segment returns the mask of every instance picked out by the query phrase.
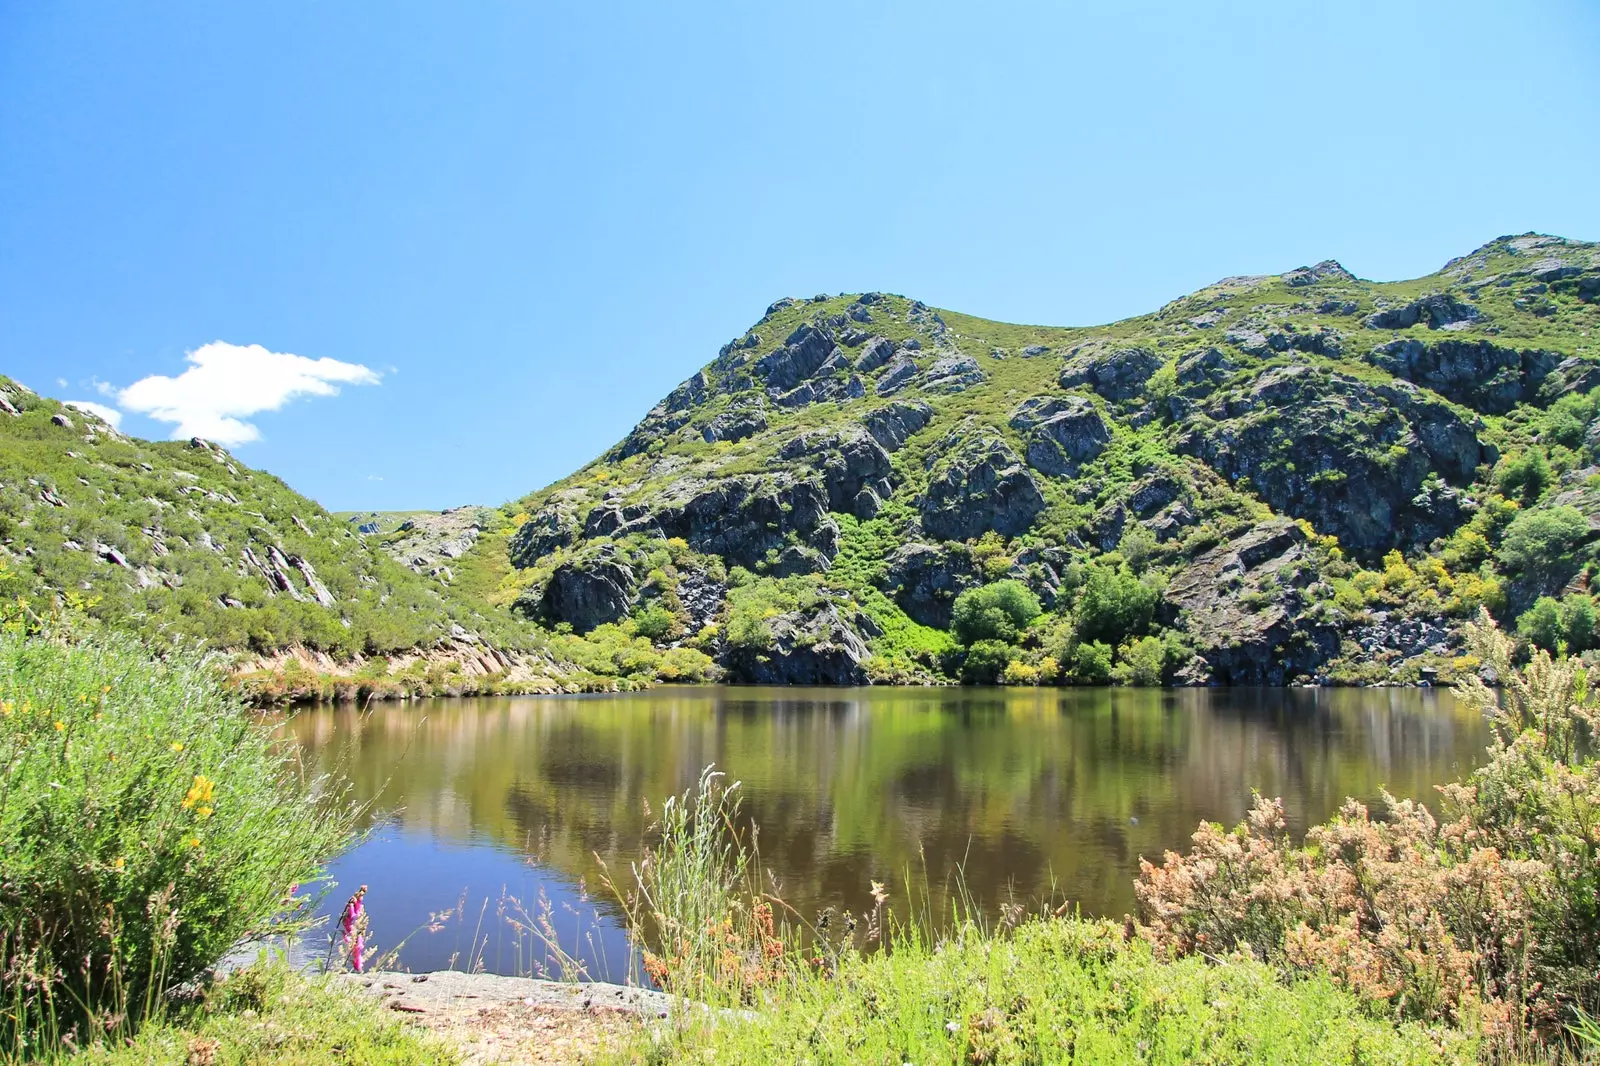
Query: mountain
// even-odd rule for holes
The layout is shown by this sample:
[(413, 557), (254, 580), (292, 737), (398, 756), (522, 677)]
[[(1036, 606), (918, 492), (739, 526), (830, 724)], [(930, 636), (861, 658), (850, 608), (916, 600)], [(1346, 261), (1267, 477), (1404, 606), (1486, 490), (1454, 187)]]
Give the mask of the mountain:
[(1483, 605), (1545, 642), (1599, 645), (1587, 591), (1600, 512), (1595, 385), (1600, 383), (1600, 246), (1531, 233), (1498, 239), (1420, 279), (1382, 284), (1358, 279), (1332, 260), (1277, 275), (1228, 277), (1151, 314), (1095, 328), (1000, 324), (883, 293), (781, 300), (654, 407), (620, 443), (578, 472), (509, 506), (514, 533), (467, 555), (505, 551), (497, 595), (518, 614), (558, 631), (705, 654), (734, 680), (789, 683), (966, 680), (1257, 683), (1415, 679), (1460, 669), (1458, 624)]

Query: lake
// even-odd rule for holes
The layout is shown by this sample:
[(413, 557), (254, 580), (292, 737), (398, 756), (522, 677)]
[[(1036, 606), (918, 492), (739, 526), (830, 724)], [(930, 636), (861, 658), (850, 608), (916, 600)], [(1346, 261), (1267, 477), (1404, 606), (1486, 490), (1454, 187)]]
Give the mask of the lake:
[(1486, 724), (1443, 690), (1420, 689), (1071, 689), (682, 687), (608, 696), (453, 699), (305, 710), (284, 721), (310, 766), (347, 775), (358, 799), (374, 805), (373, 835), (335, 863), (331, 912), (362, 882), (379, 949), (399, 948), (399, 965), (414, 971), (475, 964), (499, 973), (534, 973), (551, 959), (507, 918), (543, 911), (562, 944), (598, 979), (623, 980), (631, 971), (614, 901), (601, 887), (599, 860), (624, 877), (663, 798), (690, 787), (710, 762), (742, 784), (746, 810), (758, 824), (761, 859), (778, 894), (810, 920), (827, 907), (864, 910), (872, 880), (885, 881), (903, 903), (907, 876), (945, 914), (958, 869), (967, 893), (991, 910), (1003, 902), (1072, 901), (1087, 915), (1121, 916), (1135, 907), (1131, 885), (1141, 855), (1157, 860), (1165, 849), (1183, 849), (1201, 818), (1232, 824), (1244, 815), (1252, 788), (1284, 799), (1294, 832), (1331, 815), (1348, 795), (1378, 806), (1382, 792), (1434, 802), (1434, 788), (1477, 765), (1489, 736)]

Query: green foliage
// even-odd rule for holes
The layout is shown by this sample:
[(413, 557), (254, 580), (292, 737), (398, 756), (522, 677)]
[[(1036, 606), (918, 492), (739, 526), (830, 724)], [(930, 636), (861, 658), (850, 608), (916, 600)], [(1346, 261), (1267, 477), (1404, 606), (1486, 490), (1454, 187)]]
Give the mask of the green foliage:
[(367, 1066), (448, 1066), (462, 1059), (440, 1039), (378, 1005), (380, 1000), (333, 977), (317, 977), (292, 969), (281, 960), (263, 960), (232, 974), (208, 990), (204, 999), (142, 1029), (130, 1042), (93, 1045), (66, 1060), (78, 1066), (149, 1066), (153, 1064), (214, 1062), (219, 1066), (298, 1066), (339, 1063)]
[(1125, 567), (1096, 562), (1088, 567), (1086, 580), (1077, 602), (1078, 636), (1085, 641), (1105, 640), (1114, 644), (1145, 633), (1149, 628), (1160, 593)]
[(1086, 641), (1076, 645), (1069, 660), (1071, 680), (1081, 685), (1106, 685), (1112, 680), (1112, 658), (1113, 650), (1110, 645), (1097, 641)]
[(658, 602), (644, 607), (634, 615), (635, 632), (640, 636), (655, 642), (663, 640), (672, 632), (676, 625), (676, 620), (673, 614)]
[(1597, 647), (1597, 616), (1594, 602), (1588, 595), (1573, 593), (1560, 600), (1548, 596), (1540, 597), (1531, 608), (1517, 618), (1517, 632), (1535, 645), (1551, 652), (1563, 651), (1577, 653)]
[(1570, 506), (1530, 510), (1517, 515), (1508, 525), (1498, 556), (1502, 563), (1510, 573), (1538, 580), (1563, 572), (1573, 565), (1580, 549), (1589, 536), (1588, 524), (1582, 513)]
[(357, 813), (327, 781), (307, 778), (269, 727), (228, 696), (216, 665), (190, 652), (154, 660), (132, 636), (97, 635), (75, 644), (11, 634), (0, 637), (0, 758), (6, 769), (0, 804), (0, 998), (9, 1008), (0, 1021), (0, 1041), (15, 1049), (76, 1031), (81, 1041), (90, 1016), (111, 1016), (127, 1032), (160, 1013), (167, 990), (195, 979), (247, 935), (260, 934), (300, 914), (290, 898), (293, 886), (316, 880), (325, 861), (350, 842)]
[(1017, 656), (1017, 649), (1008, 642), (998, 639), (978, 639), (968, 647), (962, 660), (961, 679), (965, 684), (994, 684), (1000, 681), (1007, 667)]
[(1519, 500), (1525, 505), (1536, 503), (1548, 489), (1552, 481), (1552, 475), (1547, 461), (1542, 451), (1536, 448), (1529, 448), (1518, 456), (1503, 461), (1496, 476), (1496, 487), (1506, 498)]
[(979, 641), (1014, 642), (1021, 631), (1042, 613), (1039, 600), (1026, 586), (1015, 580), (1007, 579), (965, 591), (956, 598), (952, 610), (952, 630), (958, 642), (969, 645)]

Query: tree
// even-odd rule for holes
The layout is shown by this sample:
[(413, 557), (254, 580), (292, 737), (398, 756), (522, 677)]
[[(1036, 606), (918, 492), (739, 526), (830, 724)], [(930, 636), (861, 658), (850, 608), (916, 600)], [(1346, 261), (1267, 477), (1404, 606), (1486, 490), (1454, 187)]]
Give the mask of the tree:
[(1508, 527), (1498, 556), (1502, 564), (1511, 574), (1541, 582), (1570, 570), (1575, 560), (1577, 552), (1589, 536), (1588, 524), (1582, 513), (1570, 506), (1526, 511), (1518, 515)]
[(1114, 567), (1104, 564), (1091, 564), (1078, 604), (1078, 636), (1085, 641), (1101, 640), (1118, 645), (1128, 638), (1144, 634), (1151, 623), (1159, 594), (1155, 588), (1146, 584), (1125, 567)]
[(1519, 635), (1547, 651), (1556, 652), (1563, 644), (1567, 651), (1575, 653), (1596, 647), (1597, 618), (1594, 602), (1589, 596), (1575, 592), (1561, 601), (1549, 596), (1540, 597), (1530, 609), (1517, 619), (1517, 630)]
[(952, 612), (952, 627), (957, 640), (963, 645), (972, 645), (980, 641), (1014, 642), (1021, 631), (1043, 612), (1038, 599), (1027, 587), (1015, 580), (1004, 580), (964, 592), (956, 598)]
[(1497, 477), (1497, 486), (1504, 497), (1518, 499), (1529, 505), (1537, 501), (1549, 486), (1551, 481), (1551, 473), (1547, 462), (1542, 452), (1534, 448), (1530, 448), (1517, 457), (1507, 460), (1502, 466)]
[(961, 678), (965, 684), (995, 684), (1017, 653), (1013, 646), (1002, 640), (985, 639), (977, 641), (970, 646), (962, 663)]

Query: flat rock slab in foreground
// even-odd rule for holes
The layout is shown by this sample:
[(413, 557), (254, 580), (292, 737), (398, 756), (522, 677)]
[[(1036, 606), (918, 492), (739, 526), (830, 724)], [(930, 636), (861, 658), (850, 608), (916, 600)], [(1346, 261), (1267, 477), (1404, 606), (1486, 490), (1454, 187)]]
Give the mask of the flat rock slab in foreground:
[(384, 1005), (428, 1028), (459, 1049), (469, 1066), (486, 1066), (491, 1063), (522, 1064), (580, 1063), (589, 1060), (600, 1046), (620, 1040), (637, 1021), (666, 1017), (672, 997), (656, 991), (599, 983), (574, 984), (494, 975), (442, 971), (424, 974), (377, 972), (343, 978), (357, 987), (382, 998)]

